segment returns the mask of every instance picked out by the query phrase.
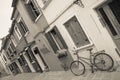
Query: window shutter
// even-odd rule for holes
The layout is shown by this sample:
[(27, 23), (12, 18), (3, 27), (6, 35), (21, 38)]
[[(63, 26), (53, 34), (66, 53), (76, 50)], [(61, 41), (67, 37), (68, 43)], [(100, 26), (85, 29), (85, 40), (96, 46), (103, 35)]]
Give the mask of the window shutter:
[(29, 2), (28, 4), (25, 4), (26, 10), (28, 11), (28, 15), (29, 14), (32, 21), (35, 21), (36, 18), (34, 14), (31, 9)]
[(86, 35), (83, 30), (76, 17), (74, 15), (74, 17), (69, 20), (69, 21), (64, 24), (66, 28), (74, 42), (77, 47), (80, 47), (86, 45), (90, 43)]
[(77, 46), (78, 44), (78, 46), (82, 46), (86, 45), (90, 43), (87, 37), (80, 24), (77, 19), (77, 18), (74, 17), (71, 23), (71, 26), (75, 33), (76, 38), (78, 42)]
[(52, 38), (50, 34), (50, 32), (49, 32), (45, 34), (46, 37), (53, 50), (55, 53), (57, 52), (58, 48), (56, 44), (55, 44), (53, 39)]
[(22, 29), (19, 23), (17, 23), (18, 28), (20, 31), (23, 37), (25, 34), (25, 33)]
[(56, 32), (59, 38), (63, 45), (65, 49), (68, 49), (68, 47), (65, 42), (59, 31), (55, 25), (54, 29)]

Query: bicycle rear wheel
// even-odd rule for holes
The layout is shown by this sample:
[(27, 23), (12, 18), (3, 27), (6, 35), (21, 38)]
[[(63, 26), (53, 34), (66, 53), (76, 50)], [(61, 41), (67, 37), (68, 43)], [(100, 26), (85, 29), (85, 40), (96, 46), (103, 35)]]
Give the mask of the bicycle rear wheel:
[(94, 63), (97, 68), (102, 71), (108, 71), (113, 67), (114, 63), (114, 62), (111, 56), (105, 53), (101, 53), (97, 54), (94, 58)]
[(79, 76), (85, 73), (85, 67), (83, 63), (79, 61), (73, 61), (70, 66), (70, 69), (73, 74), (77, 76)]

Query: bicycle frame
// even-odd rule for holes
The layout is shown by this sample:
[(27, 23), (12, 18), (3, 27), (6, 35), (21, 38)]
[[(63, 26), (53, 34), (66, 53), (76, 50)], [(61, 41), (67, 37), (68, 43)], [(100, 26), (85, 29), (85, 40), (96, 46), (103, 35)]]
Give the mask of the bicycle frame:
[[(88, 58), (82, 57), (78, 55), (78, 52), (76, 52), (78, 62), (79, 60), (85, 63), (90, 66), (94, 66), (93, 59), (95, 54), (99, 54), (101, 52), (106, 52), (104, 50), (94, 53), (92, 53), (89, 49), (90, 54), (90, 58)], [(86, 60), (87, 60), (87, 61), (86, 62)], [(88, 61), (90, 62), (87, 62)]]
[[(79, 61), (81, 61), (85, 63), (91, 67), (92, 73), (94, 73), (93, 66), (94, 66), (93, 59), (94, 55), (93, 57), (91, 50), (90, 52), (90, 58), (88, 58), (82, 57), (78, 55), (78, 52), (76, 52), (78, 62)], [(90, 62), (85, 61), (88, 60)]]
[[(93, 62), (93, 57), (94, 57), (91, 51), (90, 52), (90, 58), (88, 58), (82, 57), (78, 55), (78, 53), (77, 51), (75, 55), (77, 56), (77, 60), (80, 60), (89, 65), (89, 66), (93, 66), (94, 65)], [(88, 60), (90, 62), (85, 61)]]
[[(90, 66), (94, 65), (91, 60), (90, 58), (79, 57), (79, 59), (77, 59), (85, 63)], [(91, 62), (89, 62), (85, 61), (87, 60)]]
[[(91, 72), (94, 73), (94, 69), (97, 69), (103, 71), (107, 71), (111, 69), (113, 67), (114, 63), (112, 57), (107, 54), (106, 54), (104, 50), (96, 52), (92, 52), (93, 48), (91, 48), (86, 50), (89, 51), (89, 57), (87, 57), (79, 56), (79, 51), (77, 50), (73, 51), (76, 52), (73, 54), (77, 56), (77, 60), (73, 61), (70, 66), (71, 72), (76, 75), (80, 75), (83, 74), (84, 74), (85, 70), (85, 65), (82, 63), (84, 63), (90, 66), (91, 68)], [(77, 72), (76, 72), (76, 69), (74, 73), (74, 70), (74, 65), (78, 66), (78, 67), (75, 68), (78, 68), (78, 70), (77, 71), (80, 71), (79, 70), (79, 69), (80, 66), (82, 70), (83, 69), (82, 73), (81, 71), (80, 69), (81, 74), (80, 72), (80, 74)], [(76, 65), (76, 63), (81, 63), (79, 64)], [(109, 63), (110, 65), (105, 65)], [(111, 63), (108, 62), (108, 60), (111, 62)], [(104, 57), (106, 58), (103, 58)]]

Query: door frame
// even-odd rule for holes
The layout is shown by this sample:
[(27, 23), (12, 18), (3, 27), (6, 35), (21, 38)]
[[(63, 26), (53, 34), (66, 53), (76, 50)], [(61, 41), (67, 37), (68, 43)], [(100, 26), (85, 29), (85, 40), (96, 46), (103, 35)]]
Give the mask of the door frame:
[[(109, 28), (107, 23), (106, 23), (99, 10), (99, 9), (104, 7), (105, 6), (106, 6), (114, 0), (109, 0), (111, 1), (104, 1), (103, 3), (96, 5), (98, 6), (93, 7), (93, 10), (96, 12), (100, 22), (104, 28), (106, 28), (107, 31), (111, 37), (117, 48), (115, 48), (115, 50), (119, 55), (120, 53), (120, 48), (119, 50), (120, 47), (118, 46), (116, 41), (114, 40), (119, 39), (120, 39), (120, 34), (119, 30), (116, 29), (115, 25), (111, 24), (113, 25), (113, 27), (117, 33), (118, 36), (114, 37)], [(115, 18), (115, 16), (113, 12), (111, 13), (113, 13), (112, 16), (113, 14)], [(120, 24), (118, 22), (119, 26), (120, 26)], [(110, 23), (112, 22), (111, 20)], [(110, 7), (109, 6), (109, 8), (110, 8)], [(112, 10), (111, 9), (111, 11), (112, 11)], [(107, 15), (107, 17), (108, 17), (108, 16)], [(109, 18), (109, 20), (110, 20), (110, 19)], [(117, 20), (117, 19), (116, 18), (116, 20)]]

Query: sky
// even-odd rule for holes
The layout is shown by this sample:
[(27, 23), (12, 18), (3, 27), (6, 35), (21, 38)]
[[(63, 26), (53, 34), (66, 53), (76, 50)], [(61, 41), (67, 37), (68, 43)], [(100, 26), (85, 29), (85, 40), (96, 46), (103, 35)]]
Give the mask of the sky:
[[(9, 28), (11, 27), (11, 22), (13, 21), (10, 20), (12, 12), (12, 6), (11, 8), (12, 0), (1, 0), (0, 7), (0, 39), (7, 35), (8, 33)], [(1, 48), (1, 39), (0, 41), (0, 50)], [(1, 56), (0, 59), (1, 61)], [(1, 66), (1, 63), (0, 65)], [(1, 68), (2, 67), (0, 67), (0, 68)]]
[(11, 3), (12, 5), (12, 0), (2, 0), (2, 2), (0, 4), (0, 38), (2, 38), (8, 34), (9, 29), (11, 26), (11, 22), (10, 17), (11, 19), (12, 10)]

